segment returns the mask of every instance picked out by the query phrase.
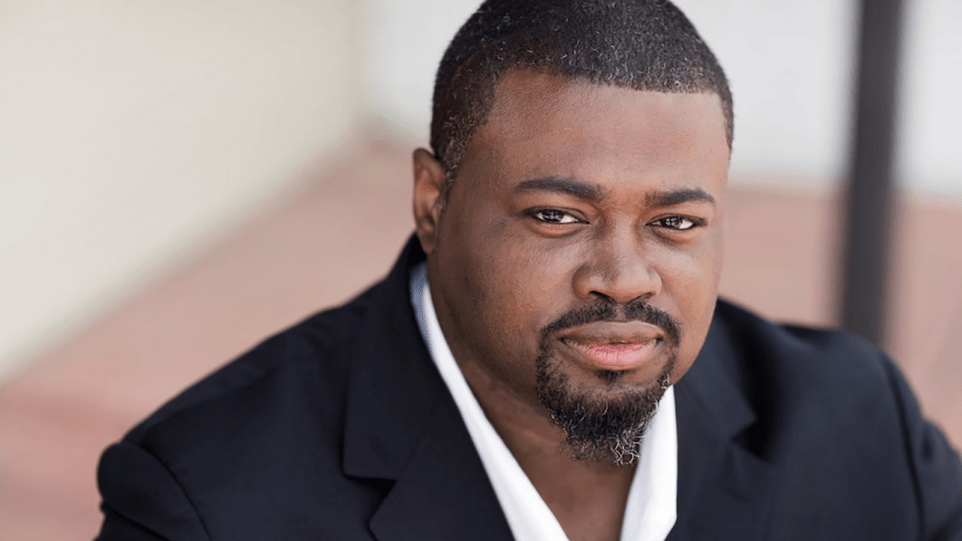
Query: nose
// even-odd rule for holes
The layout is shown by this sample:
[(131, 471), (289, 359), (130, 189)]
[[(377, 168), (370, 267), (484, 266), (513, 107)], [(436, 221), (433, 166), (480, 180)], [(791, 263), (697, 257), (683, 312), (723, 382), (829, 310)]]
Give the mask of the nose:
[(573, 285), (576, 295), (580, 298), (600, 297), (617, 304), (625, 304), (640, 298), (649, 299), (657, 295), (662, 287), (662, 279), (656, 267), (651, 260), (651, 250), (644, 249), (642, 235), (632, 227), (613, 227), (608, 232), (593, 241), (584, 262), (575, 272)]

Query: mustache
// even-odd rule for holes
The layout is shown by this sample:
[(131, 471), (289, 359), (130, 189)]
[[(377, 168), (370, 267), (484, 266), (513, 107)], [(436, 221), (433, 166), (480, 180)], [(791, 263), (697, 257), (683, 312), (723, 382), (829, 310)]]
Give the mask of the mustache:
[(546, 344), (550, 336), (560, 331), (594, 322), (611, 322), (636, 320), (659, 327), (664, 331), (666, 341), (672, 346), (676, 346), (680, 343), (681, 325), (676, 319), (666, 312), (651, 305), (643, 299), (639, 298), (626, 304), (621, 305), (601, 300), (597, 303), (577, 308), (563, 314), (542, 328), (541, 333), (542, 344)]

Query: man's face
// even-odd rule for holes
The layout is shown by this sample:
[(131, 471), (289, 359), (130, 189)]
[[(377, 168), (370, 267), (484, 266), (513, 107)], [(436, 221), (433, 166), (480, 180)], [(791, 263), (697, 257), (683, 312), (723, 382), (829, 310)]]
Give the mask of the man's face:
[[(431, 182), (419, 180), (414, 194), (419, 236), (428, 255), (429, 279), (436, 311), (450, 348), (481, 403), (490, 394), (535, 409), (569, 431), (560, 416), (596, 417), (586, 434), (610, 429), (612, 412), (637, 424), (646, 420), (621, 411), (623, 406), (645, 401), (650, 411), (669, 380), (676, 383), (689, 369), (703, 343), (713, 314), (723, 253), (723, 226), (729, 153), (720, 101), (716, 95), (646, 92), (594, 84), (528, 72), (510, 72), (497, 87), (490, 116), (469, 143), (455, 181), (444, 197), (431, 198)], [(416, 159), (416, 178), (429, 177)], [(443, 180), (434, 179), (434, 190), (443, 192)]]

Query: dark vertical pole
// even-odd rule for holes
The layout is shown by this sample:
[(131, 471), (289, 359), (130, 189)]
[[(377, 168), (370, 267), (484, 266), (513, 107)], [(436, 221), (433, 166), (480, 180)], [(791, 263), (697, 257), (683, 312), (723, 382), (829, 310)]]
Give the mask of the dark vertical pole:
[(842, 303), (842, 325), (849, 330), (877, 343), (882, 342), (886, 303), (886, 270), (889, 251), (891, 225), (890, 213), (893, 185), (893, 159), (902, 10), (902, 0), (861, 0), (854, 136), (850, 166), (847, 200), (847, 235), (844, 255), (844, 284)]

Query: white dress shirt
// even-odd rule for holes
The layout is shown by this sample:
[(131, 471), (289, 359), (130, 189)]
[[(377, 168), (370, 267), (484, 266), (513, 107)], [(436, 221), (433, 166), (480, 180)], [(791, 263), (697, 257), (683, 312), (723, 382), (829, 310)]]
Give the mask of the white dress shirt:
[[(459, 410), (475, 446), (516, 541), (568, 541), (563, 529), (487, 418), (469, 387), (447, 344), (436, 316), (427, 280), (426, 264), (422, 263), (412, 269), (411, 280), (412, 302), (422, 335), (433, 359)], [(676, 521), (677, 467), (677, 436), (673, 387), (669, 387), (664, 394), (642, 440), (640, 458), (630, 487), (621, 530), (621, 541), (664, 541)]]

